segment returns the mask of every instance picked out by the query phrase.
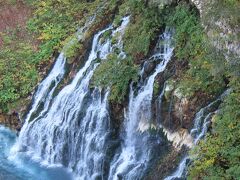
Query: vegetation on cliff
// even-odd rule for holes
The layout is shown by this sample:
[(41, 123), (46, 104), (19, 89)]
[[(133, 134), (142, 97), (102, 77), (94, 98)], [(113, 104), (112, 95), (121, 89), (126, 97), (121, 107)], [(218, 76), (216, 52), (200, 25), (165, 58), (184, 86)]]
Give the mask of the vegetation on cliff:
[[(175, 55), (177, 61), (187, 62), (185, 66), (177, 77), (175, 86), (187, 97), (193, 97), (197, 92), (202, 92), (212, 99), (216, 97), (228, 87), (233, 90), (222, 105), (220, 111), (214, 119), (212, 130), (204, 141), (203, 141), (194, 149), (193, 154), (197, 154), (190, 170), (189, 179), (238, 179), (240, 175), (240, 142), (238, 138), (240, 130), (240, 118), (239, 113), (240, 103), (239, 58), (231, 54), (226, 60), (226, 52), (215, 48), (209, 40), (206, 31), (202, 25), (202, 21), (211, 22), (207, 20), (211, 14), (215, 20), (223, 18), (219, 11), (223, 12), (232, 27), (238, 26), (240, 20), (238, 11), (239, 7), (239, 0), (231, 0), (211, 1), (212, 9), (201, 18), (196, 8), (187, 1), (168, 1), (172, 3), (163, 1), (141, 0), (108, 1), (100, 0), (91, 1), (77, 0), (29, 0), (23, 2), (33, 10), (33, 17), (28, 20), (26, 27), (15, 27), (11, 29), (5, 29), (1, 32), (0, 63), (0, 109), (7, 112), (11, 104), (20, 99), (29, 95), (39, 80), (40, 66), (49, 62), (54, 52), (60, 51), (73, 35), (79, 27), (83, 26), (87, 19), (92, 16), (98, 11), (95, 24), (87, 38), (100, 29), (102, 22), (109, 13), (114, 16), (113, 24), (116, 25), (120, 23), (122, 16), (131, 15), (130, 23), (125, 32), (123, 39), (123, 49), (126, 54), (126, 58), (122, 59), (118, 57), (118, 52), (111, 53), (98, 67), (94, 75), (93, 84), (104, 88), (111, 87), (110, 101), (121, 103), (127, 97), (129, 84), (138, 80), (138, 67), (150, 53), (158, 35), (166, 26), (174, 27)], [(79, 42), (75, 37), (73, 45), (65, 54), (69, 57), (74, 57), (82, 47), (83, 42)], [(27, 34), (32, 38), (36, 37), (38, 46), (26, 39)], [(24, 29), (25, 34), (23, 38), (17, 35)], [(209, 24), (208, 28), (216, 27)], [(213, 33), (218, 33), (216, 28)]]
[[(73, 35), (77, 30), (77, 28), (83, 26), (87, 19), (94, 15), (97, 9), (98, 11), (96, 21), (97, 25), (93, 28), (92, 33), (88, 32), (90, 37), (97, 30), (102, 18), (109, 12), (113, 11), (118, 1), (107, 1), (101, 0), (90, 2), (86, 1), (66, 0), (48, 0), (44, 1), (40, 0), (35, 1), (31, 0), (15, 1), (9, 0), (5, 2), (0, 1), (1, 4), (3, 4), (2, 8), (6, 7), (7, 8), (16, 7), (20, 8), (16, 13), (16, 14), (28, 8), (31, 14), (20, 14), (21, 17), (10, 17), (11, 22), (6, 22), (6, 27), (1, 28), (0, 37), (1, 48), (0, 59), (0, 111), (7, 112), (10, 110), (15, 108), (18, 101), (30, 95), (40, 78), (40, 73), (44, 73), (52, 60), (54, 52), (61, 51), (64, 45), (69, 42), (69, 37), (73, 37)], [(77, 51), (82, 47), (75, 37), (74, 43), (65, 54), (69, 57), (76, 55)], [(8, 18), (4, 13), (8, 13), (3, 9), (2, 14), (3, 17)], [(8, 26), (12, 23), (15, 26)]]
[(71, 0), (46, 0), (44, 1), (40, 0), (35, 1), (29, 1), (34, 10), (34, 15), (28, 22), (28, 27), (30, 31), (35, 33), (40, 41), (41, 39), (41, 44), (39, 48), (39, 52), (37, 53), (36, 60), (37, 61), (47, 60), (53, 53), (55, 51), (60, 51), (66, 42), (68, 42), (66, 39), (70, 36), (76, 32), (79, 27), (83, 26), (87, 19), (92, 16), (103, 1), (99, 0), (93, 1), (94, 2)]
[(22, 39), (11, 39), (15, 36), (13, 34), (9, 35), (4, 35), (3, 40), (3, 46), (0, 52), (0, 107), (3, 111), (7, 111), (8, 109), (7, 105), (9, 102), (13, 102), (17, 100), (21, 97), (24, 97), (28, 95), (28, 93), (32, 91), (34, 87), (38, 80), (38, 73), (36, 67), (36, 63), (33, 62), (33, 57), (34, 51), (30, 45)]
[[(240, 70), (239, 59), (235, 52), (227, 50), (227, 45), (223, 42), (226, 40), (235, 41), (239, 43), (239, 25), (240, 17), (238, 11), (240, 7), (240, 2), (235, 0), (230, 1), (209, 1), (209, 5), (203, 14), (203, 22), (208, 25), (209, 30), (214, 32), (214, 34), (210, 34), (210, 40), (216, 43), (216, 37), (218, 40), (217, 48), (211, 48), (210, 50), (214, 52), (210, 57), (211, 65), (209, 71), (219, 77), (223, 77), (226, 85), (233, 91), (225, 98), (224, 102), (221, 106), (219, 111), (213, 119), (212, 126), (212, 131), (210, 132), (205, 140), (201, 141), (199, 145), (193, 150), (192, 155), (194, 160), (189, 173), (189, 179), (239, 179), (240, 175), (240, 140), (239, 142), (240, 122), (239, 110), (240, 104), (240, 99), (239, 68)], [(232, 29), (237, 32), (232, 32), (229, 34), (223, 36), (224, 32), (216, 26), (215, 22), (227, 22), (230, 26), (226, 27), (230, 33)], [(211, 87), (216, 89), (216, 86)]]
[[(155, 6), (147, 6), (144, 1), (131, 0), (129, 1), (124, 1), (119, 8), (118, 13), (115, 17), (114, 23), (118, 22), (121, 17), (131, 14), (130, 21), (125, 31), (123, 38), (123, 50), (126, 54), (127, 58), (122, 59), (117, 56), (118, 51), (109, 55), (108, 60), (101, 63), (94, 75), (94, 85), (105, 87), (111, 87), (110, 101), (121, 103), (125, 99), (129, 89), (129, 85), (131, 81), (137, 81), (138, 77), (138, 68), (136, 64), (140, 64), (149, 53), (153, 40), (158, 36), (159, 28), (163, 25), (163, 21), (161, 21), (161, 18), (166, 11), (158, 11), (158, 8)], [(114, 37), (112, 42), (114, 45)]]
[(220, 113), (214, 118), (213, 127), (213, 132), (207, 136), (206, 140), (201, 142), (194, 150), (191, 155), (196, 158), (190, 170), (189, 180), (190, 179), (239, 179), (240, 175), (240, 165), (239, 161), (240, 155), (240, 143), (239, 139), (240, 133), (239, 112), (240, 104), (239, 93), (240, 93), (239, 89), (235, 89), (227, 98), (222, 106)]
[(116, 54), (113, 54), (109, 55), (107, 60), (102, 63), (100, 67), (96, 70), (94, 77), (94, 83), (96, 86), (100, 86), (106, 88), (111, 87), (110, 101), (111, 100), (121, 102), (124, 98), (128, 92), (129, 84), (132, 81), (137, 81), (138, 77), (138, 68), (135, 64), (134, 66), (132, 59), (120, 59)]
[(183, 2), (178, 5), (173, 12), (169, 16), (166, 22), (169, 26), (175, 27), (175, 35), (176, 49), (176, 56), (179, 61), (188, 61), (188, 70), (182, 74), (182, 76), (179, 80), (177, 85), (186, 96), (193, 96), (196, 92), (200, 91), (208, 93), (210, 95), (215, 95), (222, 91), (225, 86), (223, 79), (225, 74), (215, 74), (214, 71), (215, 67), (215, 63), (219, 57), (221, 58), (219, 53), (214, 50), (207, 38), (206, 34), (205, 34), (198, 15), (196, 9)]
[(37, 68), (38, 64), (35, 63), (34, 59), (34, 55), (36, 51), (37, 46), (37, 42), (32, 39), (32, 35), (27, 31), (26, 26), (26, 21), (30, 16), (31, 12), (31, 8), (21, 1), (20, 2), (8, 1), (0, 2), (0, 17), (2, 18), (0, 24), (0, 111), (6, 112), (9, 110), (9, 106), (13, 106), (21, 97), (26, 97), (30, 93), (31, 93), (39, 78)]

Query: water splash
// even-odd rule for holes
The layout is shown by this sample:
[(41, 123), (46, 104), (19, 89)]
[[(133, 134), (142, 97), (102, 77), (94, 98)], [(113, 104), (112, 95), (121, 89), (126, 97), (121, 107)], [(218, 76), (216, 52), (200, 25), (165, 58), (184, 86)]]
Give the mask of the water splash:
[(44, 167), (42, 166), (38, 163), (33, 161), (28, 157), (27, 156), (23, 156), (17, 160), (11, 161), (9, 159), (10, 148), (14, 145), (16, 138), (16, 133), (2, 126), (0, 126), (0, 179), (3, 180), (3, 179), (10, 180), (42, 180), (53, 179), (64, 180), (69, 179), (67, 180), (72, 180), (73, 178), (70, 172), (63, 168), (57, 167)]
[[(91, 51), (85, 64), (78, 72), (70, 84), (65, 87), (53, 98), (51, 93), (50, 95), (52, 99), (50, 106), (45, 110), (40, 112), (40, 115), (35, 118), (31, 121), (26, 121), (19, 137), (18, 141), (12, 149), (12, 157), (16, 157), (23, 154), (27, 154), (33, 158), (40, 161), (45, 165), (58, 166), (64, 166), (74, 171), (77, 176), (76, 178), (85, 179), (93, 179), (106, 176), (103, 168), (104, 160), (106, 157), (107, 148), (106, 141), (109, 137), (110, 129), (110, 119), (108, 109), (108, 102), (107, 100), (109, 92), (108, 90), (104, 91), (97, 88), (91, 89), (89, 86), (93, 74), (100, 62), (95, 59), (106, 59), (107, 56), (112, 50), (111, 44), (109, 39), (102, 43), (100, 40), (103, 35), (106, 31), (112, 31), (112, 35), (117, 31), (122, 32), (126, 27), (128, 22), (128, 18), (124, 18), (121, 26), (114, 30), (111, 26), (99, 32), (94, 36)], [(41, 92), (35, 94), (42, 96)], [(54, 72), (60, 69), (53, 69)]]

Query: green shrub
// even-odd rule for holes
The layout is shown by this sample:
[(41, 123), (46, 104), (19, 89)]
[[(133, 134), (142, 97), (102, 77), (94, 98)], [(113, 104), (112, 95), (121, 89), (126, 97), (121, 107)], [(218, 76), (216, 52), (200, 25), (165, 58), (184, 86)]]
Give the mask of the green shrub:
[(149, 32), (145, 27), (145, 25), (148, 26), (146, 23), (147, 23), (145, 20), (139, 17), (139, 19), (136, 19), (136, 23), (131, 25), (126, 31), (126, 33), (124, 37), (124, 42), (125, 46), (124, 47), (127, 53), (131, 54), (135, 57), (137, 58), (138, 57), (146, 56), (149, 50), (150, 43), (152, 35), (152, 28)]
[(123, 99), (127, 94), (130, 81), (137, 81), (138, 77), (138, 68), (137, 66), (133, 64), (133, 60), (130, 58), (123, 59), (119, 59), (117, 55), (115, 54), (110, 54), (107, 59), (107, 60), (103, 61), (97, 69), (94, 74), (93, 83), (96, 86), (100, 86), (106, 88), (110, 87), (111, 89), (110, 100), (119, 102), (123, 100)]
[(77, 50), (80, 49), (80, 48), (82, 45), (79, 41), (77, 37), (74, 34), (73, 36), (69, 36), (63, 43), (64, 45), (65, 43), (65, 45), (62, 50), (65, 56), (68, 58), (74, 57), (77, 53)]
[(8, 104), (28, 95), (36, 84), (38, 80), (38, 73), (36, 67), (36, 65), (33, 60), (34, 51), (29, 43), (25, 42), (21, 39), (21, 40), (12, 39), (12, 36), (8, 35), (3, 35), (4, 43), (2, 48), (1, 46), (0, 57), (0, 108), (4, 111), (8, 111)]
[(226, 86), (223, 80), (225, 67), (220, 71), (218, 62), (222, 55), (211, 47), (210, 43), (207, 38), (204, 31), (197, 13), (195, 9), (188, 4), (184, 3), (180, 3), (176, 8), (174, 12), (167, 17), (167, 25), (175, 28), (174, 38), (175, 40), (175, 54), (178, 59), (188, 61), (188, 69), (183, 75), (181, 80), (178, 85), (186, 96), (193, 96), (195, 92), (200, 90), (207, 93), (211, 95), (219, 94)]
[[(151, 6), (147, 6), (145, 5), (145, 1), (141, 0), (142, 1), (134, 0), (130, 0), (125, 3), (125, 4), (129, 9), (127, 10), (131, 12), (131, 21), (128, 27), (127, 28), (123, 39), (124, 43), (124, 48), (127, 53), (136, 59), (142, 58), (146, 56), (148, 54), (151, 43), (157, 36), (159, 29), (163, 24), (164, 23), (163, 19), (165, 11), (161, 11), (157, 8), (159, 7)], [(123, 4), (122, 9), (126, 9)]]
[[(47, 0), (45, 1), (38, 0), (34, 1), (29, 2), (32, 6), (34, 10), (34, 16), (29, 20), (28, 25), (28, 29), (36, 34), (37, 38), (41, 41), (38, 54), (34, 57), (37, 62), (47, 60), (50, 58), (54, 51), (60, 51), (69, 41), (69, 37), (73, 37), (73, 34), (76, 32), (77, 28), (83, 26), (85, 21), (90, 17), (93, 16), (96, 11), (102, 4), (103, 0), (90, 1), (78, 0)], [(68, 57), (72, 57), (81, 45), (77, 42), (76, 38), (73, 38), (73, 42), (66, 55)], [(105, 11), (99, 11), (98, 16), (102, 16), (103, 13), (109, 8), (114, 8), (116, 3), (115, 1), (110, 1), (106, 3), (103, 9)]]
[(240, 175), (240, 165), (239, 161), (240, 157), (240, 143), (239, 139), (240, 133), (240, 116), (239, 112), (240, 104), (240, 86), (237, 87), (226, 99), (222, 107), (221, 111), (214, 119), (213, 127), (214, 129), (213, 133), (208, 135), (205, 141), (203, 141), (193, 150), (192, 154), (194, 154), (194, 160), (193, 164), (190, 169), (189, 179), (235, 179), (239, 179)]

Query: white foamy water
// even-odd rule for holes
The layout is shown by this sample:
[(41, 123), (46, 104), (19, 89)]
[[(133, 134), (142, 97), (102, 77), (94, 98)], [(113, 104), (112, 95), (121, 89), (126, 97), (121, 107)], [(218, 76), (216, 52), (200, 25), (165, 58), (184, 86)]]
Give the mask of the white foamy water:
[[(124, 18), (121, 26), (115, 30), (110, 26), (99, 32), (94, 36), (90, 53), (86, 62), (73, 79), (71, 83), (59, 91), (57, 95), (53, 98), (53, 93), (47, 93), (48, 97), (51, 101), (48, 108), (38, 109), (38, 106), (33, 106), (34, 110), (30, 109), (28, 116), (30, 117), (32, 113), (37, 110), (40, 111), (38, 116), (25, 122), (24, 127), (21, 131), (17, 142), (12, 149), (11, 158), (15, 160), (22, 154), (30, 156), (36, 161), (40, 162), (45, 166), (54, 167), (63, 166), (73, 171), (77, 179), (93, 179), (103, 177), (105, 172), (103, 168), (106, 159), (107, 143), (110, 131), (110, 119), (108, 109), (108, 100), (109, 90), (101, 90), (97, 88), (91, 89), (89, 85), (94, 72), (99, 64), (95, 59), (100, 59), (105, 60), (107, 56), (113, 49), (109, 39), (104, 42), (99, 41), (106, 31), (110, 31), (113, 35), (116, 31), (123, 33), (129, 21), (128, 18)], [(49, 75), (42, 82), (39, 87), (50, 81), (49, 79), (53, 79), (51, 73), (55, 74), (62, 69), (58, 67), (58, 60)], [(43, 97), (43, 91), (37, 91), (33, 99), (42, 99), (37, 97)], [(47, 91), (55, 91), (49, 86), (44, 89), (50, 89)]]
[[(109, 180), (126, 179), (141, 179), (146, 169), (147, 169), (151, 154), (151, 146), (152, 145), (148, 144), (149, 139), (149, 135), (141, 135), (141, 131), (142, 124), (151, 124), (151, 103), (152, 99), (153, 91), (154, 80), (157, 74), (165, 70), (167, 63), (170, 61), (173, 50), (171, 46), (171, 33), (167, 31), (160, 37), (159, 44), (163, 44), (163, 48), (156, 49), (155, 54), (149, 59), (155, 58), (159, 63), (156, 68), (154, 72), (144, 83), (140, 88), (140, 89), (135, 92), (132, 86), (131, 86), (129, 98), (129, 103), (127, 111), (125, 115), (123, 134), (123, 141), (120, 154), (116, 154), (110, 168)], [(146, 131), (151, 125), (147, 125)], [(144, 70), (140, 71), (144, 73)]]

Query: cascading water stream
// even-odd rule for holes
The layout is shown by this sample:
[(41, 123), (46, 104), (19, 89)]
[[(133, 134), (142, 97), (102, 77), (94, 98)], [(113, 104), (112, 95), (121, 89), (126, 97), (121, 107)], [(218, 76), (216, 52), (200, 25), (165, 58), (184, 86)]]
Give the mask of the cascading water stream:
[[(53, 67), (48, 75), (39, 85), (33, 97), (32, 106), (25, 119), (25, 122), (22, 128), (22, 131), (26, 131), (25, 128), (27, 128), (28, 124), (31, 119), (32, 118), (37, 119), (37, 117), (41, 117), (48, 109), (51, 101), (53, 97), (53, 94), (58, 85), (63, 78), (65, 73), (65, 70), (66, 58), (63, 52), (67, 51), (67, 49), (71, 48), (71, 44), (74, 42), (71, 39), (63, 48), (62, 52), (59, 55)], [(86, 21), (85, 25), (76, 32), (75, 35), (79, 42), (84, 37), (84, 33), (86, 33), (89, 27), (95, 18), (95, 16), (92, 17)], [(39, 106), (43, 106), (39, 114), (37, 114), (39, 110)], [(21, 133), (20, 136), (22, 135)]]
[[(193, 144), (196, 145), (200, 140), (204, 138), (206, 134), (211, 123), (211, 118), (212, 120), (213, 115), (217, 113), (219, 104), (220, 104), (223, 99), (229, 92), (229, 90), (227, 90), (217, 99), (211, 103), (199, 110), (201, 111), (197, 112), (193, 121), (194, 121), (194, 126), (191, 131), (190, 133), (193, 138)], [(185, 179), (187, 174), (187, 167), (189, 163), (189, 161), (191, 161), (190, 157), (187, 154), (181, 161), (176, 171), (171, 175), (165, 178), (164, 180), (172, 180), (180, 178)]]
[[(24, 154), (16, 154), (16, 149), (20, 148), (19, 147), (19, 143), (15, 143), (16, 138), (15, 133), (3, 127), (0, 127), (0, 137), (1, 141), (6, 142), (5, 144), (0, 143), (0, 148), (4, 151), (1, 151), (0, 156), (1, 160), (0, 167), (0, 179), (16, 179), (23, 180), (27, 179), (40, 180), (52, 179), (56, 178), (60, 180), (72, 179), (72, 175), (65, 170), (66, 169), (55, 167), (45, 167), (41, 166), (38, 162), (34, 161)], [(45, 115), (51, 104), (55, 90), (63, 78), (65, 74), (65, 69), (66, 59), (63, 52), (61, 52), (55, 62), (47, 77), (39, 84), (37, 89), (34, 94), (30, 110), (26, 116), (21, 132), (26, 132), (32, 120), (35, 120)], [(88, 20), (83, 28), (79, 29), (75, 36), (80, 40), (82, 39), (84, 34), (88, 29), (89, 25), (93, 22), (91, 18), (89, 22)], [(68, 49), (72, 43), (71, 41), (65, 45), (63, 49)], [(20, 133), (19, 139), (23, 139), (25, 134), (26, 133)]]
[[(160, 113), (161, 111), (161, 106), (164, 93), (164, 90), (166, 86), (166, 83), (164, 83), (163, 89), (157, 99), (156, 104), (156, 108)], [(160, 128), (161, 124), (161, 119), (162, 121), (161, 116), (161, 114), (159, 113), (156, 114), (157, 122), (157, 124)]]
[[(27, 122), (31, 119), (33, 114), (38, 110), (39, 106), (43, 103), (43, 110), (41, 110), (41, 114), (37, 116), (39, 116), (43, 115), (47, 110), (49, 106), (51, 100), (53, 96), (52, 96), (57, 86), (62, 79), (65, 73), (65, 68), (66, 58), (63, 52), (67, 51), (67, 49), (71, 48), (72, 43), (73, 43), (71, 39), (63, 48), (63, 50), (59, 55), (53, 67), (48, 75), (39, 85), (35, 94), (34, 94), (32, 106), (25, 119), (26, 123)], [(86, 21), (85, 25), (76, 32), (75, 35), (79, 42), (84, 37), (84, 33), (86, 33), (91, 24), (95, 18), (95, 16), (92, 17)]]
[[(154, 80), (157, 74), (165, 70), (166, 65), (170, 60), (173, 50), (171, 46), (171, 33), (167, 30), (160, 38), (160, 42), (164, 44), (163, 47), (163, 51), (157, 49), (154, 54), (150, 59), (154, 58), (157, 62), (161, 61), (157, 66), (154, 73), (148, 78), (140, 88), (135, 93), (132, 84), (130, 90), (129, 103), (127, 113), (125, 114), (124, 127), (122, 138), (123, 136), (123, 141), (120, 154), (116, 154), (112, 163), (111, 164), (110, 174), (108, 180), (127, 179), (140, 179), (143, 175), (147, 167), (151, 157), (151, 144), (147, 144), (150, 139), (150, 135), (146, 132), (141, 132), (149, 129), (151, 122), (151, 105), (153, 90)], [(157, 139), (157, 143), (161, 140)], [(144, 73), (144, 70), (140, 71)]]
[(33, 99), (33, 103), (31, 109), (27, 115), (26, 119), (24, 120), (27, 122), (29, 121), (33, 113), (36, 112), (36, 111), (41, 103), (44, 103), (44, 109), (47, 109), (51, 100), (52, 95), (58, 84), (61, 80), (63, 77), (65, 72), (65, 68), (66, 58), (65, 58), (63, 53), (61, 53), (58, 57), (52, 69), (46, 78), (40, 83), (36, 92)]
[[(85, 64), (78, 72), (70, 84), (66, 86), (53, 98), (51, 93), (51, 105), (46, 109), (44, 113), (40, 112), (40, 115), (34, 118), (30, 121), (26, 121), (19, 137), (18, 141), (12, 149), (12, 156), (14, 157), (20, 154), (26, 154), (46, 164), (55, 165), (62, 165), (74, 171), (78, 179), (88, 179), (103, 178), (105, 175), (105, 171), (103, 165), (106, 158), (106, 141), (109, 137), (111, 123), (110, 122), (108, 107), (108, 99), (109, 90), (102, 91), (97, 88), (91, 90), (89, 87), (90, 81), (96, 68), (100, 64), (94, 60), (98, 58), (105, 59), (110, 52), (115, 48), (111, 46), (110, 40), (106, 40), (103, 44), (100, 39), (105, 32), (110, 30), (112, 31), (112, 35), (117, 32), (123, 33), (129, 21), (129, 17), (123, 19), (121, 26), (114, 30), (111, 26), (97, 33), (94, 37), (90, 54)], [(121, 38), (118, 42), (121, 43)]]

